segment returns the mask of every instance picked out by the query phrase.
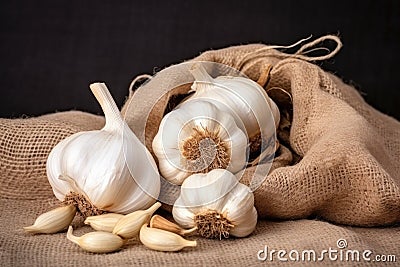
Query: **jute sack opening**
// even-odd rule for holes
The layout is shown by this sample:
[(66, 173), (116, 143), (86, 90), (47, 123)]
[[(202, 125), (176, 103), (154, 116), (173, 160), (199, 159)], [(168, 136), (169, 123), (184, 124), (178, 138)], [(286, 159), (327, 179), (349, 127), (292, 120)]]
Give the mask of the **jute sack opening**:
[[(400, 125), (398, 121), (379, 112), (367, 104), (356, 90), (336, 77), (308, 61), (324, 60), (336, 54), (342, 45), (336, 36), (326, 36), (301, 47), (299, 51), (292, 55), (280, 52), (269, 46), (258, 44), (238, 46), (212, 51), (207, 51), (192, 61), (210, 61), (224, 64), (242, 71), (250, 78), (256, 81), (263, 80), (262, 74), (271, 69), (265, 88), (269, 93), (278, 88), (290, 94), (290, 100), (275, 99), (284, 110), (278, 135), (281, 143), (270, 172), (260, 187), (255, 190), (255, 204), (260, 216), (281, 219), (296, 219), (314, 216), (336, 223), (361, 226), (373, 226), (393, 224), (400, 221)], [(122, 110), (127, 122), (135, 133), (151, 151), (151, 144), (163, 116), (189, 92), (190, 85), (182, 86), (168, 89), (168, 85), (184, 77), (172, 76), (157, 87), (150, 87), (146, 83), (131, 95)], [(316, 57), (306, 56), (307, 50), (327, 38), (338, 42), (336, 49), (328, 55)], [(245, 172), (241, 182), (247, 183), (253, 175), (255, 167), (248, 167)], [(159, 98), (161, 92), (167, 89), (166, 93)]]

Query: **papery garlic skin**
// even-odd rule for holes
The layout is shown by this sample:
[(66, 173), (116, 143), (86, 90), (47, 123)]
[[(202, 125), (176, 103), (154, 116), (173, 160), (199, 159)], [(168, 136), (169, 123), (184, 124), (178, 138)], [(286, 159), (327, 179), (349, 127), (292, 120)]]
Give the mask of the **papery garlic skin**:
[(201, 63), (195, 63), (190, 70), (195, 79), (191, 88), (195, 92), (189, 99), (203, 99), (212, 102), (220, 109), (231, 114), (234, 118), (238, 126), (245, 131), (250, 139), (261, 133), (267, 138), (269, 138), (274, 135), (280, 119), (280, 115), (278, 107), (259, 84), (250, 79), (242, 77), (224, 76), (219, 76), (214, 79), (207, 72)]
[[(81, 194), (97, 208), (106, 211), (118, 213), (127, 213), (150, 206), (155, 202), (160, 190), (160, 179), (156, 164), (150, 153), (134, 134), (123, 120), (120, 113), (105, 84), (101, 83), (96, 83), (89, 86), (105, 112), (106, 123), (103, 129), (94, 131), (79, 132), (68, 137), (56, 145), (49, 155), (46, 166), (48, 178), (56, 197), (62, 201), (70, 191)], [(70, 181), (65, 181), (62, 177), (67, 177)]]
[(176, 109), (165, 115), (161, 122), (158, 132), (153, 140), (152, 146), (153, 150), (159, 161), (159, 170), (163, 177), (172, 183), (179, 185), (190, 175), (194, 173), (200, 173), (209, 171), (215, 168), (225, 168), (235, 173), (243, 169), (246, 163), (248, 141), (246, 136), (243, 132), (236, 124), (233, 118), (227, 113), (220, 110), (213, 104), (206, 101), (195, 100), (197, 101), (187, 101), (182, 104)]
[(181, 187), (181, 192), (173, 207), (172, 213), (175, 221), (184, 228), (197, 227), (201, 236), (203, 226), (195, 219), (203, 215), (214, 214), (227, 222), (227, 228), (221, 233), (217, 232), (205, 237), (219, 237), (230, 235), (237, 237), (243, 237), (247, 236), (253, 232), (257, 223), (257, 212), (254, 206), (254, 196), (251, 190), (246, 185), (239, 183), (235, 176), (227, 170), (215, 169), (206, 174), (194, 174), (188, 177), (183, 183)]
[(184, 229), (182, 228), (178, 225), (174, 223), (159, 215), (153, 215), (151, 219), (149, 224), (151, 228), (155, 228), (167, 231), (178, 234), (182, 236), (187, 235), (194, 233), (197, 229), (198, 228), (194, 227), (189, 229)]

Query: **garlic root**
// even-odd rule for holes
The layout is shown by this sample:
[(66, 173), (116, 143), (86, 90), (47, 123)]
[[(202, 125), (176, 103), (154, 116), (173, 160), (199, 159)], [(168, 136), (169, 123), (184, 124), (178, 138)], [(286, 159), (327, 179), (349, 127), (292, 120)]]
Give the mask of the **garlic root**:
[(159, 215), (155, 215), (151, 218), (150, 223), (150, 227), (159, 229), (164, 230), (178, 234), (182, 236), (191, 234), (195, 232), (198, 228), (194, 227), (190, 229), (184, 229), (182, 228), (178, 225), (174, 223)]

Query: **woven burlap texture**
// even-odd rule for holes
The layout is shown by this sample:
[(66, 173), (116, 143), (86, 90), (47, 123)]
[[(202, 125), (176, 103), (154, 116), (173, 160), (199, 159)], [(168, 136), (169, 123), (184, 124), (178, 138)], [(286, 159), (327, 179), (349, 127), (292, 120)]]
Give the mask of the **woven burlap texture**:
[[(152, 251), (144, 247), (139, 241), (133, 240), (120, 251), (108, 254), (99, 254), (87, 253), (66, 238), (66, 232), (49, 235), (30, 235), (21, 230), (23, 226), (30, 225), (38, 215), (52, 208), (57, 202), (54, 198), (47, 200), (15, 200), (0, 198), (0, 204), (2, 208), (0, 222), (2, 226), (0, 238), (0, 266), (16, 266), (20, 267), (45, 266), (113, 266), (117, 267), (126, 266), (219, 266), (293, 266), (337, 266), (397, 266), (396, 263), (373, 263), (369, 265), (361, 257), (360, 261), (330, 260), (327, 254), (322, 261), (291, 261), (287, 262), (279, 261), (275, 255), (272, 262), (268, 259), (264, 262), (257, 260), (257, 252), (267, 246), (269, 251), (284, 249), (288, 254), (290, 250), (315, 250), (318, 258), (322, 251), (330, 248), (340, 251), (336, 244), (339, 239), (345, 239), (348, 245), (347, 249), (360, 251), (369, 250), (373, 251), (371, 259), (377, 254), (389, 255), (399, 255), (400, 251), (398, 245), (400, 241), (399, 228), (369, 228), (343, 227), (320, 221), (306, 220), (276, 222), (260, 220), (255, 231), (250, 237), (240, 239), (212, 240), (197, 238), (198, 246), (192, 249), (187, 249), (176, 253)], [(89, 227), (75, 229), (74, 234), (78, 236), (90, 231)], [(346, 253), (346, 249), (341, 250)]]
[[(215, 62), (238, 68), (256, 82), (266, 67), (273, 66), (266, 90), (279, 87), (292, 95), (293, 117), (291, 124), (289, 146), (290, 150), (282, 146), (278, 152), (275, 164), (263, 183), (255, 192), (255, 204), (261, 218), (296, 219), (314, 216), (336, 223), (361, 226), (389, 225), (400, 221), (400, 138), (400, 122), (377, 111), (366, 103), (355, 89), (343, 82), (335, 76), (324, 71), (316, 65), (262, 45), (252, 44), (205, 52), (193, 60)], [(146, 145), (151, 152), (151, 144), (165, 111), (177, 95), (187, 93), (191, 86), (182, 86), (175, 88), (165, 88), (181, 77), (172, 76), (169, 81), (167, 76), (156, 84), (149, 82), (138, 89), (126, 103), (122, 110), (128, 123), (137, 136), (144, 136)], [(247, 168), (241, 181), (245, 183), (252, 179), (255, 167)], [(300, 161), (294, 162), (296, 157), (300, 155)], [(256, 177), (259, 181), (265, 177)]]

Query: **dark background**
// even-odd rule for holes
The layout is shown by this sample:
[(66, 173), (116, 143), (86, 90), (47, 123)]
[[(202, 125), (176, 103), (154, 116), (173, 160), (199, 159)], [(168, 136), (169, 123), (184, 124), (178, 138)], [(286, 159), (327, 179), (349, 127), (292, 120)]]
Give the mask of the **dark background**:
[(27, 1), (2, 0), (0, 4), (0, 61), (0, 117), (19, 117), (25, 115), (32, 116), (56, 111), (77, 109), (101, 114), (101, 110), (90, 92), (88, 85), (94, 81), (106, 81), (119, 107), (124, 102), (131, 79), (139, 74), (150, 73), (198, 55), (202, 51), (225, 47), (230, 45), (256, 42), (285, 45), (291, 44), (312, 34), (314, 39), (326, 34), (339, 34), (344, 44), (343, 49), (335, 58), (319, 65), (347, 80), (354, 82), (368, 102), (383, 112), (400, 119), (399, 99), (400, 59), (399, 53), (400, 29), (400, 1), (203, 1)]

